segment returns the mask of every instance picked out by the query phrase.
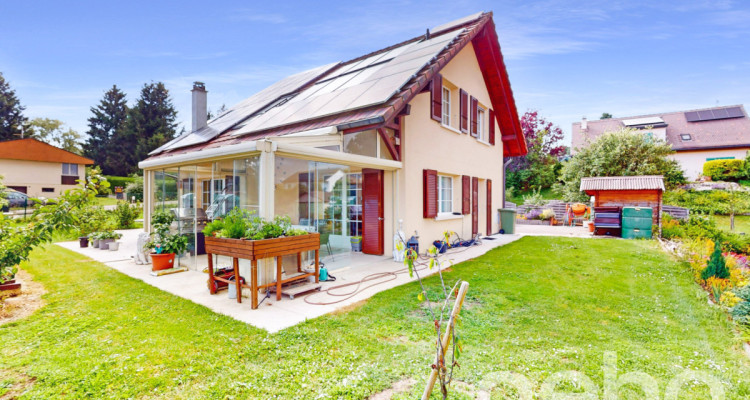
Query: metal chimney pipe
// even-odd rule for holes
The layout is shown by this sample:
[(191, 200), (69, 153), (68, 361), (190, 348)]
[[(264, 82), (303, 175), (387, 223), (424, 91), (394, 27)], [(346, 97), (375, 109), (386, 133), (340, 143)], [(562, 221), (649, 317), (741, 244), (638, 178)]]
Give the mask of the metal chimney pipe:
[(193, 89), (191, 90), (192, 96), (192, 132), (197, 131), (207, 126), (207, 93), (204, 83), (196, 81), (193, 85)]

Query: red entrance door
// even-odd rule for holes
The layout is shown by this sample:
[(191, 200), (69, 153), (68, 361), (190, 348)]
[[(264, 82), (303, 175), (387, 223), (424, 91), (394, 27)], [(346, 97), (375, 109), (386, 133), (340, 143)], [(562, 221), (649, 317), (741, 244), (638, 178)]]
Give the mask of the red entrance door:
[(479, 179), (476, 177), (472, 177), (472, 181), (471, 183), (472, 187), (471, 192), (472, 190), (472, 236), (477, 235), (478, 233), (479, 222), (478, 219), (479, 214), (478, 199), (478, 187)]
[(383, 196), (383, 171), (374, 169), (362, 169), (363, 180), (362, 185), (363, 206), (362, 251), (366, 254), (380, 255), (384, 253), (384, 246), (383, 233), (384, 227)]

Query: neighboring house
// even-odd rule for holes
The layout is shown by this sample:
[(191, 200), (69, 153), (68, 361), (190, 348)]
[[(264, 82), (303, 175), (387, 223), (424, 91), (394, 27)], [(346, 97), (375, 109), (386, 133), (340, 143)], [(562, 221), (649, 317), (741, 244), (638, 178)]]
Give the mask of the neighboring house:
[(84, 179), (86, 165), (93, 165), (93, 160), (78, 155), (32, 138), (27, 138), (0, 142), (0, 173), (3, 177), (2, 181), (5, 186), (27, 194), (33, 197), (53, 198), (58, 196), (66, 190), (74, 187), (79, 179)]
[(715, 159), (744, 159), (747, 151), (750, 150), (750, 120), (742, 105), (721, 107), (665, 113), (590, 121), (583, 120), (572, 125), (572, 146), (574, 155), (577, 148), (582, 148), (605, 132), (618, 130), (629, 127), (650, 132), (656, 137), (666, 140), (676, 152), (673, 156), (686, 172), (686, 179), (695, 180), (702, 174), (703, 163)]
[[(216, 218), (224, 213), (229, 202), (267, 218), (277, 215), (289, 215), (293, 223), (330, 234), (329, 240), (335, 251), (350, 250), (350, 239), (361, 236), (364, 254), (390, 254), (394, 249), (394, 236), (401, 224), (407, 240), (417, 230), (422, 251), (446, 231), (454, 231), (467, 240), (474, 234), (492, 234), (500, 230), (497, 212), (503, 200), (503, 157), (524, 155), (527, 150), (491, 13), (480, 13), (434, 28), (423, 35), (346, 62), (326, 65), (288, 77), (254, 95), (206, 123), (206, 90), (198, 81), (193, 88), (193, 130), (152, 152), (150, 157), (139, 164), (144, 171), (146, 225), (154, 209), (196, 206)], [(197, 201), (183, 202), (189, 192)]]

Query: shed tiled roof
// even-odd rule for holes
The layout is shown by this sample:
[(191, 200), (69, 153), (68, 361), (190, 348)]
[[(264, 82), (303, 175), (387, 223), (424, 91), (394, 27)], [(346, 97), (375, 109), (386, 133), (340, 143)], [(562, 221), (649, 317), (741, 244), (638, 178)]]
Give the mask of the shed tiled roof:
[(649, 176), (628, 176), (606, 177), (592, 177), (582, 178), (580, 190), (587, 192), (591, 191), (612, 190), (665, 190), (663, 176), (659, 175), (653, 175)]
[[(666, 140), (672, 147), (676, 151), (704, 150), (711, 149), (750, 147), (750, 120), (742, 105), (729, 106), (730, 107), (741, 107), (743, 117), (693, 122), (688, 122), (685, 114), (689, 112), (698, 112), (712, 110), (725, 107), (718, 107), (695, 110), (690, 110), (601, 120), (587, 121), (587, 131), (581, 131), (581, 123), (577, 122), (572, 125), (572, 149), (586, 147), (586, 141), (593, 141), (604, 132), (617, 131), (624, 127), (623, 120), (657, 117), (661, 117), (666, 125)], [(681, 135), (690, 134), (690, 140), (683, 140)]]
[(213, 120), (201, 131), (188, 133), (154, 151), (151, 158), (184, 153), (336, 125), (341, 130), (382, 126), (393, 120), (413, 98), (427, 87), (433, 76), (469, 43), (473, 43), (477, 56), (501, 130), (505, 156), (523, 155), (527, 151), (510, 85), (490, 12), (475, 14), (435, 28), (428, 39), (423, 35), (343, 63), (331, 64), (301, 73), (285, 79), (238, 104)]
[(62, 163), (90, 165), (95, 164), (93, 160), (78, 155), (32, 138), (25, 138), (0, 142), (0, 159), (7, 159), (33, 161)]

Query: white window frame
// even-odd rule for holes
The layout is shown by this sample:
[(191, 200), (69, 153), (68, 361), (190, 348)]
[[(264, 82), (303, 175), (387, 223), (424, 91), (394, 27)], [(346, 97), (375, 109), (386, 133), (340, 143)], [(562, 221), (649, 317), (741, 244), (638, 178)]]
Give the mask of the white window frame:
[(451, 101), (451, 89), (445, 86), (442, 86), (442, 104), (441, 111), (442, 115), (441, 120), (442, 125), (449, 127), (451, 126), (451, 111), (452, 106)]
[[(68, 163), (62, 163), (62, 175), (65, 176), (79, 176), (78, 169), (78, 164)], [(75, 170), (74, 172), (71, 170)]]
[(477, 114), (477, 139), (483, 142), (487, 142), (487, 135), (485, 127), (485, 122), (484, 124), (485, 119), (484, 117), (486, 112), (485, 109), (478, 105)]
[[(453, 186), (453, 177), (448, 175), (438, 175), (438, 215), (453, 215)], [(449, 182), (449, 187), (446, 187), (446, 182)], [(450, 191), (448, 193), (444, 193), (446, 189)]]

